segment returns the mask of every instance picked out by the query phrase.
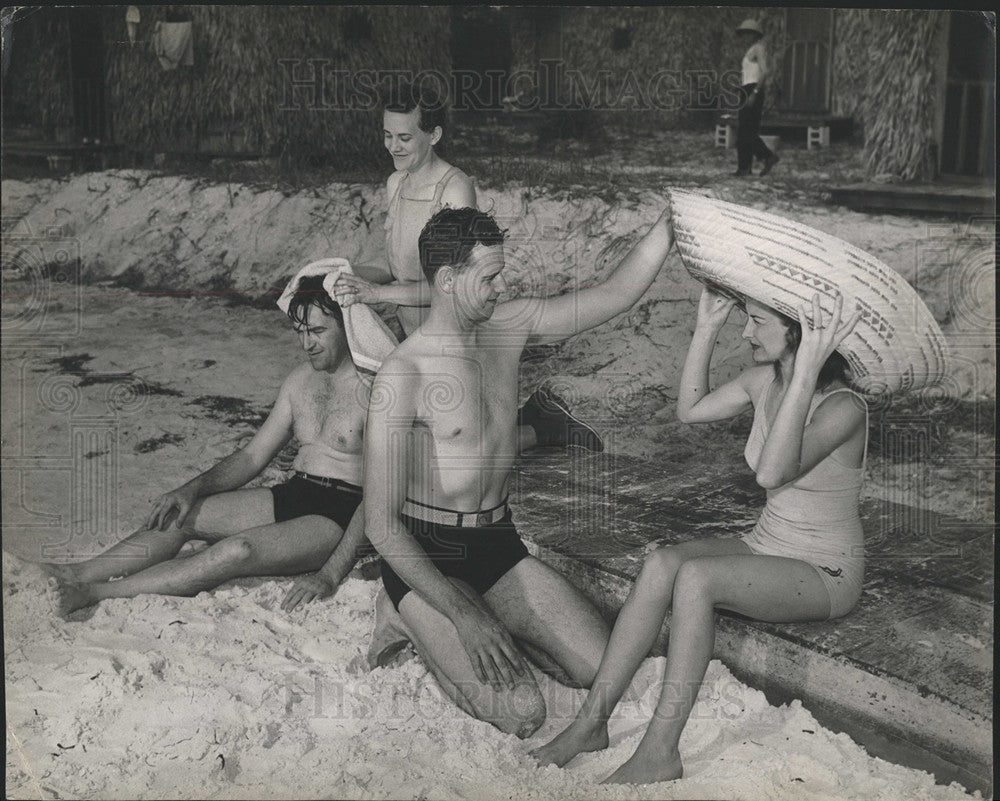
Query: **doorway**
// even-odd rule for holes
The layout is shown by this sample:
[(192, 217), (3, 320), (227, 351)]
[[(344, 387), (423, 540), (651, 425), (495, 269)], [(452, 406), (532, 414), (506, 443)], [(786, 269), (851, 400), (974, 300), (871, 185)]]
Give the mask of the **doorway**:
[(973, 177), (992, 176), (995, 168), (996, 103), (995, 92), (995, 66), (996, 48), (995, 39), (981, 13), (951, 11), (944, 113), (940, 161), (940, 171), (944, 174)]
[(80, 6), (73, 6), (68, 9), (69, 15), (70, 68), (73, 102), (74, 127), (77, 142), (99, 143), (107, 138), (105, 134), (105, 82), (102, 19), (100, 8)]
[(503, 88), (511, 71), (512, 55), (510, 23), (503, 8), (492, 6), (453, 6), (451, 10), (451, 49), (454, 109), (461, 111), (492, 111), (502, 108)]
[(790, 8), (785, 10), (785, 39), (782, 63), (782, 95), (777, 103), (778, 108), (784, 111), (815, 113), (825, 113), (829, 111), (830, 84), (830, 62), (833, 40), (833, 9)]

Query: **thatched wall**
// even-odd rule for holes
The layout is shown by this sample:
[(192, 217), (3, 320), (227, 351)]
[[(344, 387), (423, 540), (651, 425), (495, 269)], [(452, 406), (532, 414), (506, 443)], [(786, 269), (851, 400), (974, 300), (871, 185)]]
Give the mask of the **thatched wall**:
[[(562, 8), (560, 60), (566, 71), (560, 85), (570, 98), (590, 92), (599, 102), (587, 104), (619, 122), (639, 127), (673, 123), (717, 110), (727, 87), (731, 90), (738, 80), (739, 57), (733, 27), (749, 13), (741, 8), (602, 7)], [(606, 72), (603, 92), (595, 92), (602, 71)]]
[[(333, 78), (334, 70), (356, 77), (361, 70), (436, 70), (445, 75), (450, 68), (449, 9), (434, 7), (359, 7), (183, 6), (195, 26), (195, 67), (164, 72), (148, 46), (155, 21), (165, 19), (167, 6), (142, 6), (138, 45), (127, 44), (122, 6), (103, 8), (109, 123), (116, 142), (147, 150), (211, 150), (327, 157), (342, 162), (380, 157), (377, 116), (370, 111), (344, 109), (344, 81)], [(733, 31), (745, 16), (760, 19), (771, 43), (772, 76), (781, 77), (784, 13), (780, 8), (702, 7), (604, 7), (562, 7), (556, 40), (540, 46), (535, 10), (510, 7), (512, 71), (533, 70), (541, 57), (558, 57), (560, 101), (579, 101), (617, 123), (638, 128), (711, 120), (717, 110), (732, 102), (741, 56)], [(853, 117), (864, 136), (869, 175), (888, 174), (906, 179), (931, 177), (935, 120), (941, 106), (940, 68), (945, 12), (930, 10), (885, 11), (847, 9), (835, 11), (831, 80), (831, 112)], [(4, 124), (35, 126), (49, 139), (73, 123), (66, 8), (31, 9), (15, 23), (11, 64), (4, 77)], [(307, 65), (308, 58), (325, 60), (325, 95), (315, 109), (281, 109), (288, 90), (289, 70), (277, 62), (296, 58), (295, 78), (306, 78), (324, 67)], [(306, 104), (308, 93), (301, 87), (288, 97), (296, 104)], [(773, 103), (781, 87), (775, 83), (768, 95)]]
[(939, 101), (938, 83), (943, 77), (936, 68), (940, 58), (940, 29), (945, 23), (945, 12), (937, 10), (882, 10), (851, 9), (837, 11), (833, 71), (833, 105), (837, 113), (852, 116), (864, 130), (867, 170), (871, 176), (887, 174), (907, 180), (932, 178), (935, 170), (933, 154), (935, 118)]
[(68, 134), (73, 122), (72, 94), (70, 80), (68, 45), (68, 17), (65, 9), (49, 9), (27, 8), (17, 11), (9, 27), (11, 51), (9, 65), (3, 76), (3, 122), (9, 137), (12, 126), (25, 126), (36, 130), (35, 134), (54, 140), (59, 132)]
[[(361, 70), (437, 70), (446, 74), (450, 68), (447, 8), (373, 7), (189, 6), (195, 37), (195, 67), (165, 73), (147, 48), (121, 46), (111, 52), (108, 67), (109, 98), (117, 139), (140, 147), (193, 146), (200, 141), (225, 139), (223, 149), (334, 157), (338, 160), (375, 156), (382, 146), (373, 110), (343, 108), (350, 92), (347, 83), (357, 81)], [(309, 89), (290, 89), (290, 76), (300, 80), (323, 74), (321, 95), (315, 107), (309, 109)], [(143, 7), (139, 38), (149, 38), (155, 20), (163, 18), (165, 7)], [(298, 60), (294, 67), (280, 65), (283, 59)], [(306, 63), (310, 59), (324, 60), (315, 66)]]
[[(770, 42), (781, 42), (782, 10), (741, 7), (563, 7), (560, 14), (558, 55), (548, 52), (548, 58), (557, 57), (563, 71), (559, 85), (564, 101), (584, 98), (583, 106), (601, 111), (601, 116), (614, 123), (639, 128), (696, 121), (709, 121), (718, 110), (730, 108), (736, 100), (733, 90), (739, 83), (742, 52), (735, 35), (735, 25), (747, 18), (759, 19)], [(541, 55), (530, 11), (511, 9), (512, 70), (536, 69)], [(781, 68), (780, 53), (775, 53), (777, 71)], [(597, 91), (604, 71), (603, 91)]]
[[(102, 8), (108, 117), (114, 141), (143, 150), (197, 150), (332, 157), (335, 162), (379, 156), (382, 147), (376, 113), (372, 107), (378, 71), (435, 71), (446, 76), (450, 70), (448, 8), (349, 6), (141, 6), (136, 45), (128, 44), (123, 6)], [(71, 122), (72, 112), (68, 73), (66, 9), (38, 9), (23, 26), (25, 46), (16, 49), (10, 79), (5, 79), (5, 118), (50, 125)], [(150, 47), (156, 21), (165, 20), (170, 9), (191, 17), (194, 39), (194, 66), (164, 71)], [(321, 74), (319, 100), (310, 107), (308, 88), (291, 89), (290, 78), (308, 79)], [(7, 89), (12, 86), (13, 109), (8, 109)], [(355, 97), (355, 108), (344, 107), (350, 94)], [(297, 60), (295, 66), (279, 64), (282, 59)]]

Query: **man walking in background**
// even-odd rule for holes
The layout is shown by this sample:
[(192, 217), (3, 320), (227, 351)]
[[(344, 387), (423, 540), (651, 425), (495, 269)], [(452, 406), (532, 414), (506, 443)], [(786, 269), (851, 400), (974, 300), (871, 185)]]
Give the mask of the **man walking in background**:
[(742, 177), (752, 174), (753, 157), (764, 162), (760, 176), (766, 176), (780, 159), (767, 147), (759, 135), (764, 102), (764, 88), (768, 74), (768, 64), (763, 31), (757, 20), (747, 19), (736, 30), (739, 45), (745, 50), (742, 61), (736, 146), (738, 158), (738, 167), (735, 176)]

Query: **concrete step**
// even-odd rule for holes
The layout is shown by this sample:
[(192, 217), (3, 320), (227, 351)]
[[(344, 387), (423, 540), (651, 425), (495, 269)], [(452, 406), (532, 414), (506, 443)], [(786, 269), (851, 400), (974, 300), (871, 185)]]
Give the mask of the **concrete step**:
[[(826, 727), (847, 733), (878, 757), (932, 772), (940, 783), (955, 781), (992, 798), (993, 528), (989, 525), (971, 523), (888, 502), (867, 501), (862, 505), (867, 561), (863, 596), (855, 611), (838, 620), (805, 624), (768, 624), (720, 611), (715, 653), (739, 679), (765, 692), (774, 704), (798, 698)], [(652, 464), (629, 458), (573, 450), (538, 452), (520, 459), (512, 493), (515, 521), (533, 553), (556, 567), (599, 604), (610, 619), (617, 615), (650, 548), (706, 536), (738, 536), (754, 525), (765, 500), (744, 463)], [(669, 631), (669, 615), (653, 653), (663, 653)]]
[(995, 186), (987, 180), (975, 181), (943, 179), (931, 182), (913, 182), (892, 184), (869, 182), (829, 187), (832, 202), (858, 211), (899, 213), (914, 212), (959, 215), (994, 215), (996, 208)]

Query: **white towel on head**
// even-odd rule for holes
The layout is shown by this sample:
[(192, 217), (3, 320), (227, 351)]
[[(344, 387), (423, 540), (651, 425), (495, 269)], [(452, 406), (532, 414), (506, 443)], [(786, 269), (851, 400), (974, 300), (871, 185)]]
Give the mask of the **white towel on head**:
[[(386, 357), (394, 350), (398, 343), (393, 333), (372, 308), (362, 303), (355, 303), (343, 309), (345, 333), (355, 366), (362, 378), (370, 383)], [(353, 273), (349, 260), (342, 258), (328, 258), (309, 263), (299, 270), (286, 287), (276, 304), (287, 315), (291, 300), (302, 278), (324, 274), (323, 288), (336, 302), (335, 285), (342, 272)]]

